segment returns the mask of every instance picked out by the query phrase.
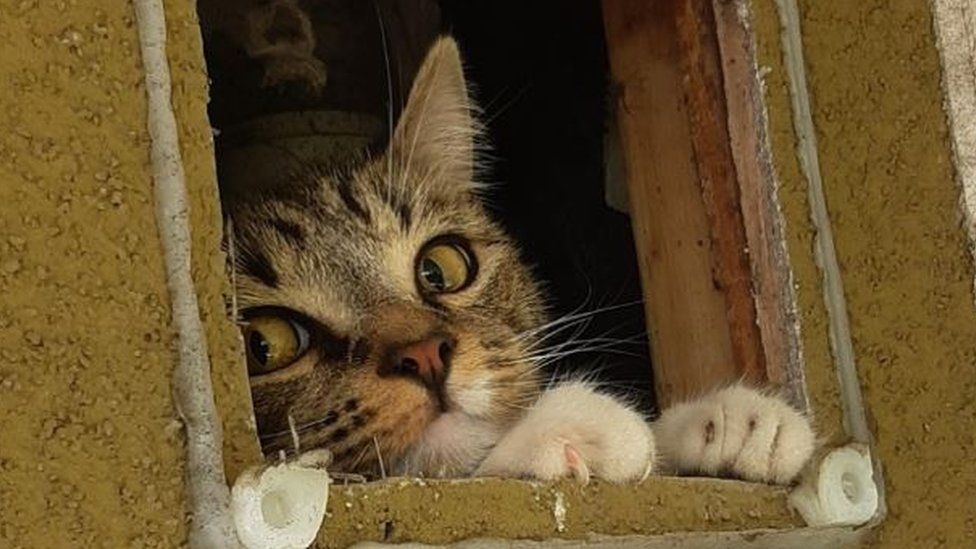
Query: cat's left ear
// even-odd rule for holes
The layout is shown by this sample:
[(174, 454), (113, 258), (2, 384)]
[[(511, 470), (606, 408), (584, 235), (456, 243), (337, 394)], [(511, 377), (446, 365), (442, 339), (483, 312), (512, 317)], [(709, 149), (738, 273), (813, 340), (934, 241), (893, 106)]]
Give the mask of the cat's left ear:
[(393, 135), (389, 154), (394, 155), (394, 163), (421, 177), (430, 177), (439, 185), (448, 186), (453, 189), (470, 189), (474, 186), (475, 142), (478, 132), (476, 123), (472, 115), (472, 104), (467, 90), (457, 43), (449, 36), (437, 40), (430, 49), (416, 76), (407, 102)]

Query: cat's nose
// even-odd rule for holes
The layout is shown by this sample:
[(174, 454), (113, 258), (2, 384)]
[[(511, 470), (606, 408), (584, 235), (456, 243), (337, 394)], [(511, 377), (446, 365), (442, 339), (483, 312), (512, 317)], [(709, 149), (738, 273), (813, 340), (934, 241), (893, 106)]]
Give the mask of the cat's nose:
[(381, 376), (388, 375), (414, 377), (422, 381), (424, 385), (433, 390), (438, 390), (442, 388), (449, 372), (451, 359), (456, 343), (454, 339), (445, 335), (434, 335), (423, 340), (401, 346), (393, 352), (389, 358), (380, 368), (379, 372)]

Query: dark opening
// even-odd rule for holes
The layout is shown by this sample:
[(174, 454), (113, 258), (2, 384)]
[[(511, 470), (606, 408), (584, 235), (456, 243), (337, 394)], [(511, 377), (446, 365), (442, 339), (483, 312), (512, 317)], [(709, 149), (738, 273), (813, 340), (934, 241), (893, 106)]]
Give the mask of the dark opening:
[(595, 315), (580, 340), (603, 337), (627, 340), (600, 351), (573, 356), (560, 366), (571, 372), (586, 372), (596, 368), (600, 379), (639, 398), (649, 407), (653, 398), (651, 367), (647, 348), (640, 282), (629, 218), (606, 205), (604, 183), (604, 137), (607, 131), (609, 79), (600, 4), (596, 1), (491, 1), (443, 0), (444, 28), (458, 39), (466, 57), (468, 76), (485, 111), (489, 135), (496, 157), (492, 177), (498, 184), (493, 210), (524, 246), (525, 255), (549, 286), (557, 314), (568, 314), (579, 308), (620, 307)]

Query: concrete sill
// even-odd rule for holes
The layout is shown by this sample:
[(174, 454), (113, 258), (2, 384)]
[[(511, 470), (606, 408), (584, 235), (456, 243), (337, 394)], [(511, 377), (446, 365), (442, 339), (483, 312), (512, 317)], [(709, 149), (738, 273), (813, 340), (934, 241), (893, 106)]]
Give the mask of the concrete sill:
[(417, 542), (431, 544), (447, 544), (467, 539), (574, 540), (592, 539), (596, 536), (648, 536), (679, 532), (721, 532), (753, 530), (793, 530), (804, 526), (800, 517), (788, 507), (786, 488), (726, 480), (699, 478), (651, 477), (639, 484), (613, 485), (596, 481), (584, 487), (573, 481), (549, 483), (491, 479), (448, 480), (439, 481), (399, 478), (364, 484), (332, 485), (324, 527), (319, 534), (317, 547), (339, 548), (363, 541), (394, 543)]

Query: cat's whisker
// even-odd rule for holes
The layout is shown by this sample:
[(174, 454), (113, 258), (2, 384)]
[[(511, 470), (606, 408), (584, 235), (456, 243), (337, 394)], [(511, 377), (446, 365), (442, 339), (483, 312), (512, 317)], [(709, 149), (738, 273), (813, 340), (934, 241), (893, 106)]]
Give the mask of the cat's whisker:
[(546, 339), (541, 339), (537, 342), (529, 346), (528, 353), (536, 353), (566, 348), (575, 344), (595, 342), (600, 340), (613, 341), (623, 344), (637, 344), (642, 342), (646, 332), (642, 331), (626, 338), (609, 337), (614, 333), (614, 329), (609, 329), (591, 338), (582, 339), (586, 326), (580, 326), (564, 341), (545, 347), (534, 347)]
[(513, 339), (517, 341), (531, 338), (540, 333), (546, 333), (552, 329), (567, 323), (581, 322), (597, 315), (622, 309), (644, 303), (641, 299), (630, 302), (597, 308), (592, 310), (581, 312), (576, 312), (573, 311), (534, 328), (515, 335)]
[(368, 454), (372, 446), (367, 444), (362, 446), (362, 448), (357, 455), (357, 456), (353, 461), (350, 468), (353, 470), (358, 470), (363, 461)]
[(616, 349), (604, 347), (597, 347), (585, 349), (577, 350), (558, 355), (555, 355), (538, 361), (541, 366), (547, 366), (567, 357), (582, 354), (587, 354), (597, 352), (618, 356), (623, 356), (635, 358), (643, 358), (645, 355), (638, 353), (618, 350)]
[[(385, 67), (385, 73), (387, 84), (387, 113), (388, 135), (389, 143), (392, 143), (394, 130), (393, 121), (393, 91), (389, 48), (384, 21), (379, 6), (375, 0), (373, 0), (374, 9), (376, 13), (382, 45)], [(392, 184), (393, 176), (393, 159), (392, 155), (387, 155), (387, 170), (388, 174), (387, 179), (388, 184)]]
[(529, 346), (530, 348), (543, 343), (552, 339), (566, 331), (573, 330), (568, 339), (577, 338), (588, 329), (592, 322), (592, 317), (586, 317), (573, 320), (558, 326), (554, 329), (546, 332), (541, 336), (533, 340)]
[[(531, 85), (527, 84), (496, 111), (484, 120), (484, 125), (489, 125), (498, 119), (503, 114), (523, 97)], [(487, 112), (491, 106), (490, 102), (489, 104), (482, 108)]]
[(575, 309), (567, 314), (556, 318), (533, 328), (514, 335), (511, 339), (514, 341), (519, 341), (531, 338), (541, 333), (545, 334), (551, 329), (567, 323), (574, 323), (580, 321), (580, 313), (574, 312), (579, 309)]
[[(517, 346), (522, 343), (524, 346), (521, 350), (522, 356), (534, 354), (560, 346), (564, 346), (565, 341), (578, 340), (590, 325), (590, 319), (581, 319), (570, 323), (566, 323), (549, 332), (544, 334), (540, 337), (530, 340), (523, 339), (510, 341), (510, 343)], [(551, 342), (568, 330), (572, 330), (563, 342), (553, 343)]]
[(628, 356), (644, 356), (639, 353), (631, 353), (614, 347), (621, 344), (638, 345), (643, 341), (643, 335), (639, 334), (625, 339), (604, 337), (600, 337), (572, 340), (545, 348), (537, 349), (530, 353), (494, 363), (500, 365), (512, 364), (520, 362), (527, 362), (536, 363), (540, 361), (555, 358), (563, 358), (567, 356), (583, 353), (602, 351), (616, 351), (616, 354), (628, 354)]
[(302, 424), (295, 425), (289, 413), (288, 418), (289, 428), (275, 432), (259, 434), (259, 438), (263, 440), (276, 438), (287, 435), (292, 436), (297, 436), (302, 434), (323, 424), (333, 421), (330, 417), (325, 417)]
[(520, 412), (524, 412), (530, 409), (535, 400), (527, 401), (526, 405), (515, 402), (500, 402), (496, 404), (504, 410), (516, 410)]
[[(229, 215), (225, 217), (225, 221), (227, 236), (228, 259), (231, 265), (237, 266), (237, 253), (233, 220)], [(235, 323), (240, 321), (240, 316), (238, 302), (237, 277), (237, 268), (230, 268), (231, 301), (231, 318)]]
[(509, 90), (511, 86), (509, 85), (504, 85), (500, 91), (497, 92), (493, 98), (485, 102), (481, 105), (481, 109), (486, 113), (490, 111), (494, 105), (500, 101)]
[(382, 479), (386, 479), (387, 475), (384, 462), (382, 455), (377, 437), (374, 435), (372, 438), (373, 445), (375, 450), (378, 462), (380, 473)]
[(501, 379), (492, 379), (491, 382), (492, 387), (522, 387), (533, 388), (538, 386), (538, 381), (537, 377), (525, 375), (516, 375), (518, 376)]
[(562, 351), (566, 349), (572, 349), (577, 346), (594, 345), (641, 345), (644, 340), (644, 334), (639, 334), (626, 338), (617, 338), (613, 337), (597, 336), (589, 338), (579, 338), (568, 340), (562, 343), (539, 348), (531, 349), (525, 354), (532, 356)]
[(296, 454), (300, 454), (300, 437), (295, 426), (294, 417), (288, 412), (287, 417), (289, 428), (290, 433), (292, 438), (293, 448)]

